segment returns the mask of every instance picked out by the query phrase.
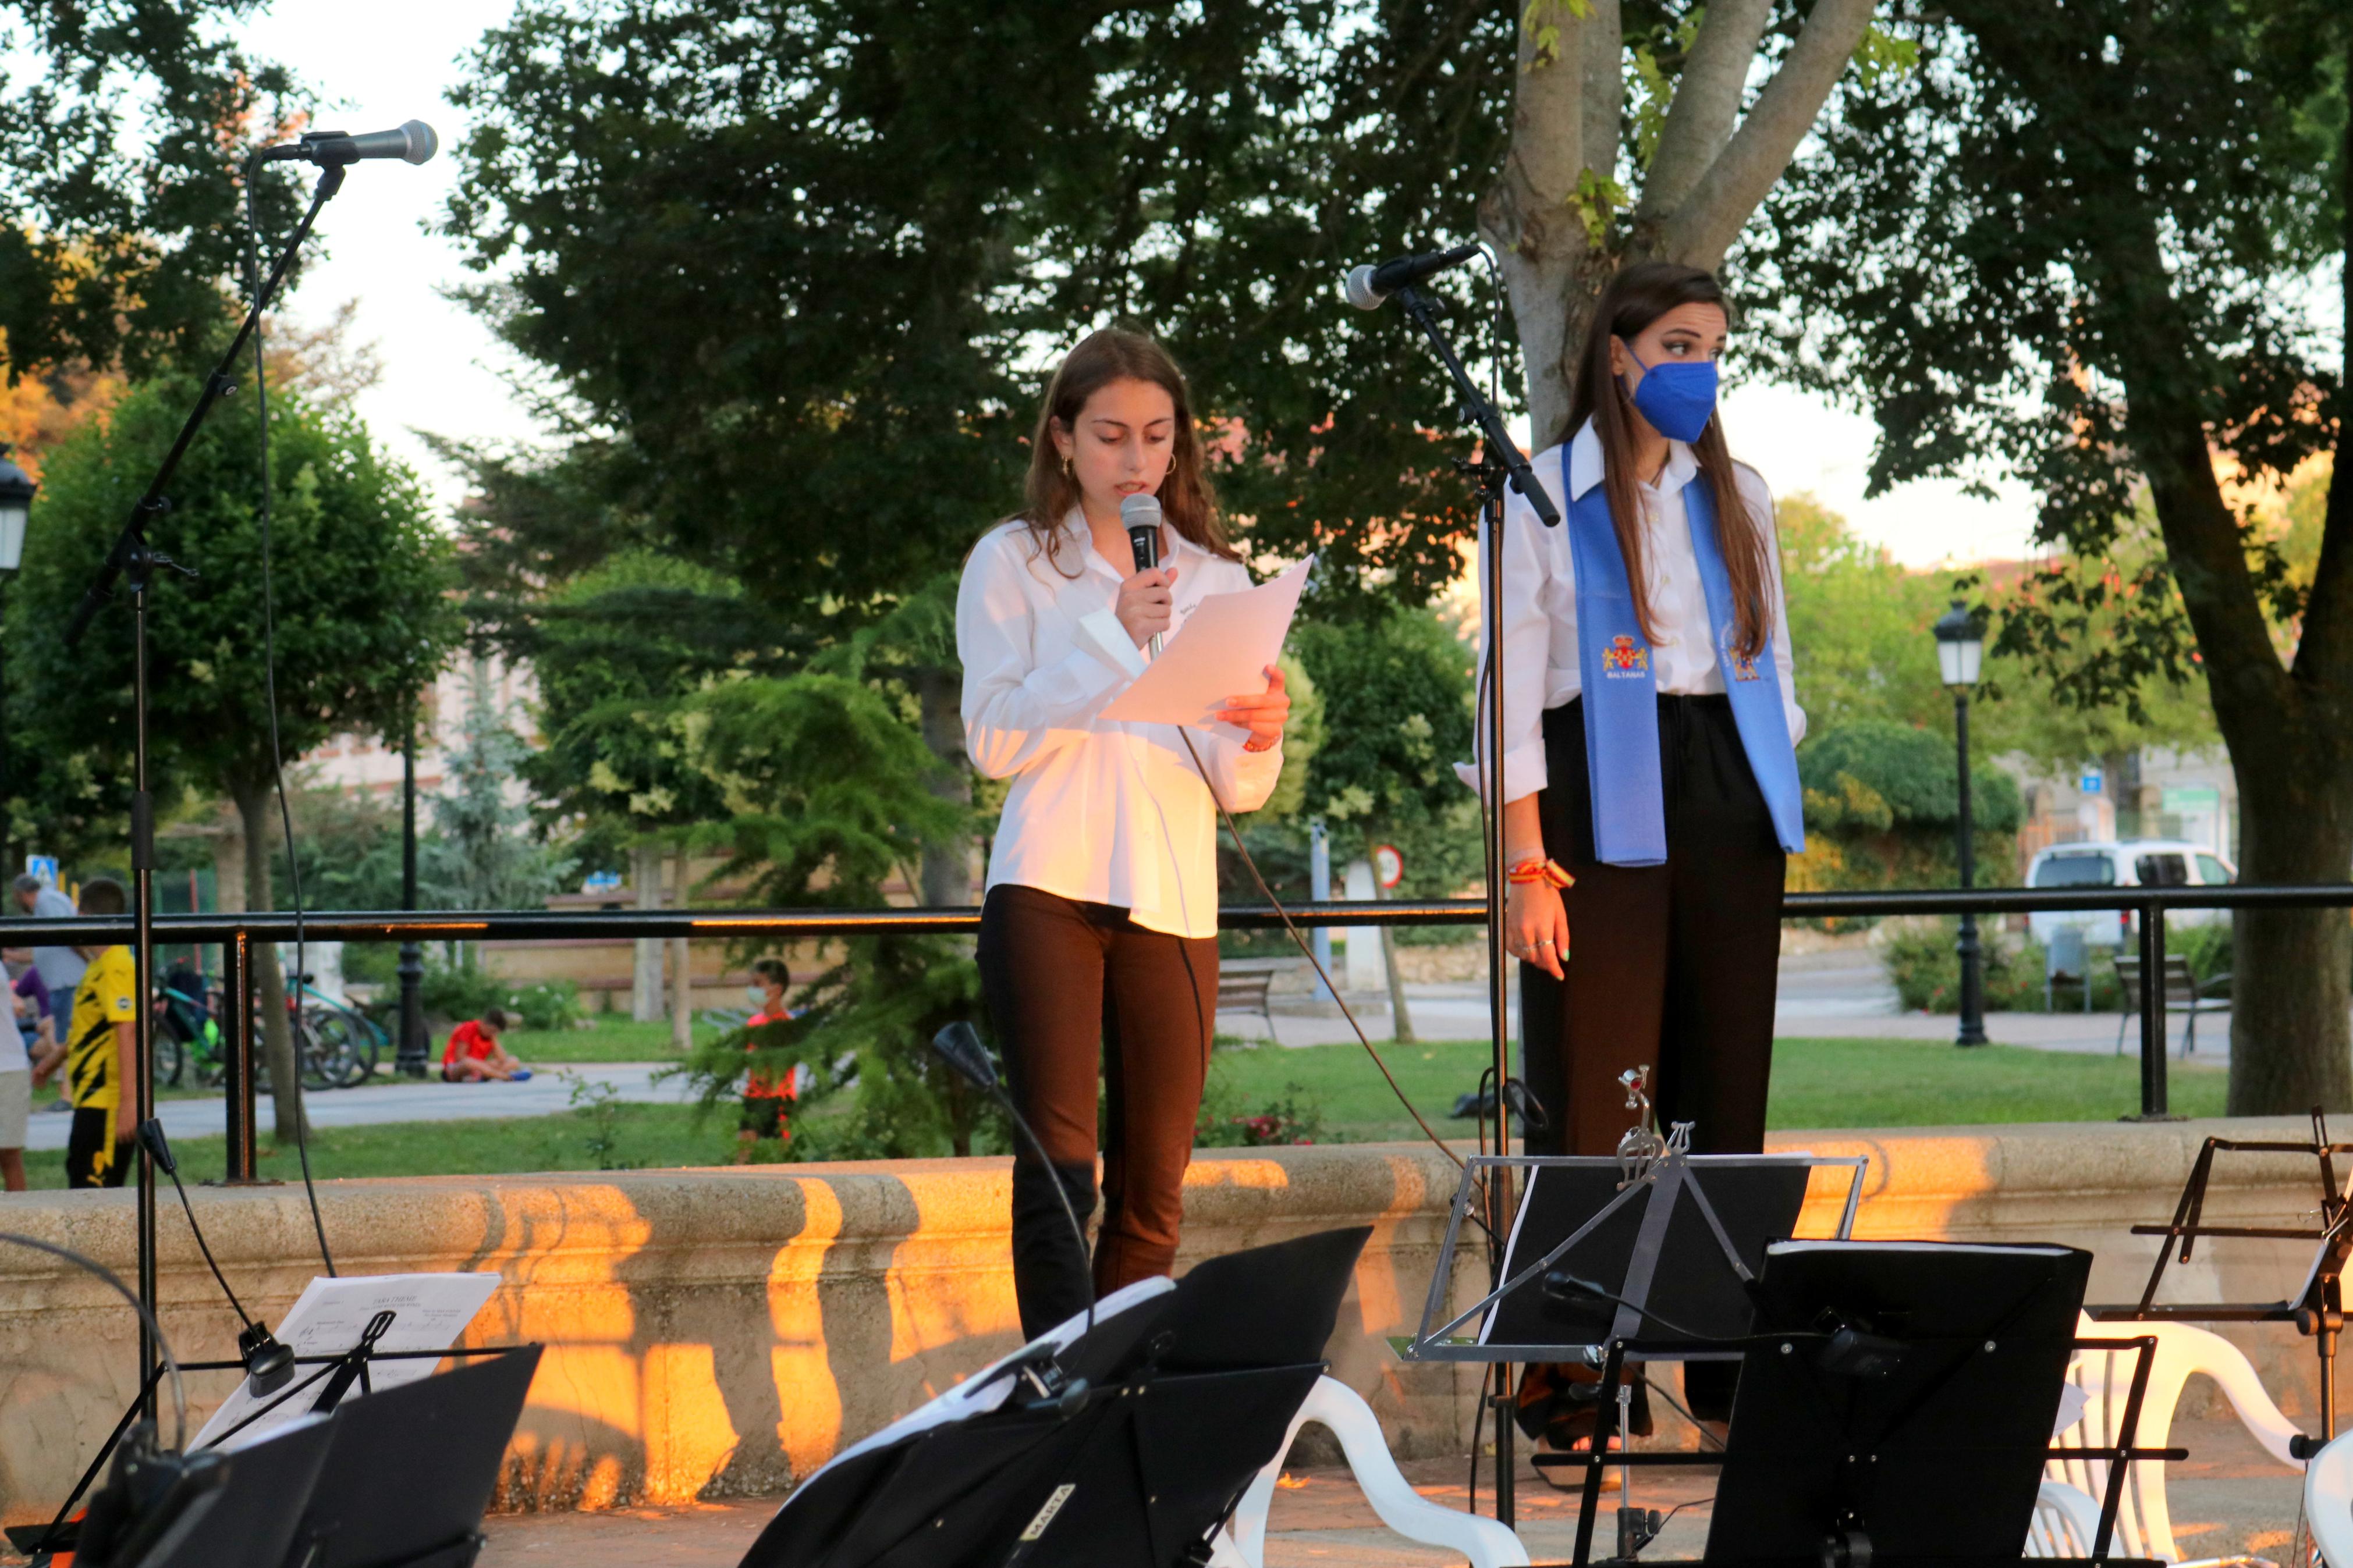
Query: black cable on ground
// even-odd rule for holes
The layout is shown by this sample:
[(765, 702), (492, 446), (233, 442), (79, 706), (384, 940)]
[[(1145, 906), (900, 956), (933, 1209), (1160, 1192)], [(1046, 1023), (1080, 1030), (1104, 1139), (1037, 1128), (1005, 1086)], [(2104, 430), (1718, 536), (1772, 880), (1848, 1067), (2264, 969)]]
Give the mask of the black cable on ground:
[[(307, 1148), (307, 1110), (304, 1105), (301, 1059), (293, 1026), (300, 1016), (299, 996), (306, 966), (306, 938), (300, 868), (286, 788), (275, 689), (274, 601), (271, 571), (272, 492), (263, 322), (257, 310), (252, 344), (255, 385), (260, 433), (261, 490), (259, 513), (265, 644), (265, 690), (274, 782), (288, 859), (296, 930), (295, 990), (289, 1009), (290, 1063), (288, 1089), (294, 1101), (296, 1142), (308, 1205), (322, 1261), (330, 1278), (338, 1273), (324, 1231)], [(259, 305), (261, 235), (258, 204), (259, 163), (248, 165), (246, 191), (249, 237), (248, 284)], [(245, 1005), (248, 999), (240, 997), (235, 1005)]]

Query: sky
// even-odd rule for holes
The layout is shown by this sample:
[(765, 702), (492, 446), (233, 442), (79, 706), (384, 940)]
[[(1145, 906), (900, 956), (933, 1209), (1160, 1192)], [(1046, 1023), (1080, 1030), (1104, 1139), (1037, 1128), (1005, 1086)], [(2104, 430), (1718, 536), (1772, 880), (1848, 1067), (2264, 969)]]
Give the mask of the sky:
[[(422, 118), (438, 132), (444, 152), (421, 167), (388, 161), (359, 164), (319, 220), (326, 251), (281, 312), (303, 325), (323, 324), (346, 300), (357, 301), (353, 342), (375, 345), (385, 371), (380, 384), (358, 396), (358, 412), (394, 452), (415, 467), (444, 505), (461, 498), (460, 479), (432, 457), (418, 431), (488, 442), (536, 440), (543, 433), (512, 384), (528, 367), (446, 291), (474, 281), (456, 244), (426, 232), (453, 188), (459, 167), (450, 151), (469, 128), (445, 95), (460, 75), (460, 59), (483, 32), (511, 15), (512, 0), (406, 0), (395, 27), (370, 11), (318, 0), (282, 0), (248, 23), (245, 40), (256, 53), (288, 65), (329, 102), (326, 128), (367, 132)], [(1728, 384), (1722, 408), (1734, 452), (1759, 468), (1778, 495), (1810, 490), (1905, 564), (1926, 568), (2026, 554), (2033, 507), (2024, 489), (2008, 487), (1992, 501), (1966, 497), (1958, 481), (1916, 481), (1868, 501), (1862, 494), (1874, 430), (1869, 420), (1806, 392), (1754, 379)]]

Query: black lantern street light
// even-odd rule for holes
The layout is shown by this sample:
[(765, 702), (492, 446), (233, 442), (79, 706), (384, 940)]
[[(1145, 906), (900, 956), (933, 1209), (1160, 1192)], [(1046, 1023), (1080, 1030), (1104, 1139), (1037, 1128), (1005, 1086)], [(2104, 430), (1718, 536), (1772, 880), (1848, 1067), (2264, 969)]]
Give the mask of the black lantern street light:
[[(0, 442), (0, 588), (20, 567), (32, 504), (38, 484), (8, 457), (11, 447)], [(5, 802), (7, 783), (5, 720), (0, 718), (0, 869), (5, 869), (9, 833)], [(5, 692), (5, 682), (0, 682), (0, 692)]]
[[(1942, 681), (1954, 693), (1958, 764), (1957, 835), (1959, 883), (1965, 892), (1973, 885), (1973, 835), (1968, 733), (1969, 694), (1979, 679), (1983, 651), (1982, 632), (1960, 598), (1934, 624)], [(1964, 910), (1960, 917), (1957, 948), (1959, 963), (1959, 1022), (1956, 1043), (1963, 1047), (1989, 1043), (1984, 1030), (1979, 937), (1974, 914)]]

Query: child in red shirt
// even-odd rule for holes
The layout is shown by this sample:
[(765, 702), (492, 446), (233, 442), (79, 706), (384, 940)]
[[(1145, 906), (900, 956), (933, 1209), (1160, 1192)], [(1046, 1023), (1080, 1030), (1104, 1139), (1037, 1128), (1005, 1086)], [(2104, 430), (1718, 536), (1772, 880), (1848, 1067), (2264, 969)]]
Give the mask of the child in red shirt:
[(494, 1007), (486, 1011), (480, 1019), (461, 1022), (452, 1032), (446, 1046), (441, 1076), (448, 1082), (528, 1081), (533, 1074), (499, 1045), (499, 1037), (511, 1022), (501, 1009)]
[[(790, 1139), (787, 1107), (797, 1097), (797, 1068), (788, 1068), (774, 1078), (754, 1067), (748, 1074), (739, 1124), (737, 1163), (750, 1163), (757, 1142), (765, 1137), (782, 1142)], [(751, 1028), (799, 1016), (800, 1010), (786, 1007), (784, 998), (791, 979), (787, 966), (779, 959), (763, 958), (752, 964), (754, 982), (746, 990), (757, 997), (758, 1006), (746, 1022)], [(747, 1052), (758, 1049), (757, 1038), (747, 1042)]]

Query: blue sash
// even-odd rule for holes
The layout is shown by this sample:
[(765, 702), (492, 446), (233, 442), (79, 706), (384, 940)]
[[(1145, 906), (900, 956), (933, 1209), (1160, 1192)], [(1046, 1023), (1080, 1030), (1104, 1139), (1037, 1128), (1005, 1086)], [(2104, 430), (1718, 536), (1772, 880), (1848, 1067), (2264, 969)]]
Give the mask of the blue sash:
[[(1636, 867), (1663, 864), (1668, 858), (1660, 766), (1656, 687), (1651, 648), (1643, 637), (1609, 507), (1606, 486), (1598, 483), (1570, 505), (1568, 519), (1577, 602), (1580, 669), (1596, 856), (1604, 864)], [(1715, 642), (1737, 731), (1784, 851), (1803, 852), (1802, 797), (1770, 640), (1752, 661), (1732, 651), (1736, 624), (1728, 574), (1722, 555), (1710, 484), (1693, 481), (1682, 493)], [(1569, 442), (1560, 452), (1564, 494), (1568, 492)]]

